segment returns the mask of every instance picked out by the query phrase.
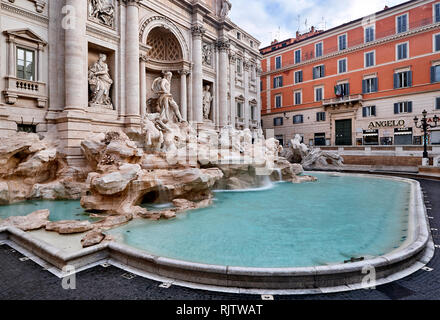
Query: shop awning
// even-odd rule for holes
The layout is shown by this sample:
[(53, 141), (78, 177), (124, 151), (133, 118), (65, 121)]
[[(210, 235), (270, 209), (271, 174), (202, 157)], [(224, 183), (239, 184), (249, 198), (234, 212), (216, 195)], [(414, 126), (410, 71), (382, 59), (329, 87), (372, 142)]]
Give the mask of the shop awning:
[(412, 135), (413, 134), (412, 131), (409, 131), (405, 132), (395, 132), (394, 135)]
[(377, 136), (378, 136), (378, 133), (371, 133), (367, 134), (363, 134), (364, 137)]

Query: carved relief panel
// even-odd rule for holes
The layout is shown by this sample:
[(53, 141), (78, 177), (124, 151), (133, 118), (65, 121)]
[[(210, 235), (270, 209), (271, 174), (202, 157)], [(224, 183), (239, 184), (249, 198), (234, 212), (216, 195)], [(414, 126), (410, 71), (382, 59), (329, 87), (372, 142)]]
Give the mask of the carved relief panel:
[(102, 24), (111, 28), (114, 28), (115, 24), (115, 7), (114, 0), (88, 0), (88, 16), (89, 20)]

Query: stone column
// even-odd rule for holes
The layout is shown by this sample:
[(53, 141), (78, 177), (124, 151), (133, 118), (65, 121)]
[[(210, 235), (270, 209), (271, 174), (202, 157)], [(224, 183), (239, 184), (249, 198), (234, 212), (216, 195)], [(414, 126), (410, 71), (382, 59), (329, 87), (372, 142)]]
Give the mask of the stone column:
[(228, 118), (228, 99), (227, 94), (228, 90), (227, 85), (228, 87), (228, 78), (227, 80), (228, 73), (228, 69), (227, 67), (228, 63), (229, 41), (221, 39), (217, 43), (217, 47), (219, 51), (219, 71), (218, 69), (219, 77), (219, 124), (220, 128), (227, 126), (230, 122)]
[(230, 99), (229, 104), (230, 108), (229, 113), (230, 123), (235, 129), (236, 111), (235, 92), (235, 88), (236, 66), (236, 57), (234, 53), (230, 53), (229, 55), (230, 75)]
[(180, 79), (181, 83), (180, 94), (180, 111), (182, 116), (184, 120), (188, 120), (188, 113), (187, 109), (188, 103), (187, 104), (188, 99), (187, 88), (187, 76), (190, 72), (187, 70), (180, 70), (179, 73), (181, 78)]
[(125, 62), (126, 70), (125, 68), (126, 108), (126, 120), (129, 127), (131, 127), (139, 122), (140, 112), (140, 95), (139, 91), (140, 86), (139, 75), (139, 58), (140, 54), (139, 49), (139, 4), (140, 0), (124, 0), (127, 6), (126, 11), (126, 28), (125, 43), (126, 49)]
[(202, 56), (202, 39), (205, 29), (200, 25), (194, 25), (191, 30), (192, 32), (192, 39), (193, 51), (192, 53), (193, 61), (192, 82), (193, 80), (192, 91), (193, 97), (192, 102), (193, 116), (191, 120), (197, 123), (203, 123), (203, 79)]
[(141, 117), (143, 118), (146, 112), (147, 100), (147, 89), (146, 68), (146, 63), (148, 59), (146, 55), (140, 55), (140, 108), (141, 106), (140, 113)]
[(15, 55), (14, 44), (13, 45), (14, 38), (11, 34), (8, 39), (9, 54), (8, 61), (8, 76), (13, 77), (16, 75), (14, 73), (15, 69), (16, 59)]
[(244, 98), (245, 96), (244, 106), (244, 110), (245, 128), (249, 128), (250, 116), (249, 95), (249, 72), (251, 64), (248, 60), (244, 59), (243, 63), (244, 73), (244, 87), (245, 91)]
[(84, 111), (88, 104), (87, 59), (86, 23), (87, 19), (87, 0), (66, 0), (66, 6), (67, 10), (66, 15), (74, 15), (70, 22), (65, 30), (65, 110), (75, 110)]
[(257, 111), (256, 109), (257, 115), (258, 127), (262, 126), (261, 125), (261, 112), (262, 108), (261, 93), (261, 76), (262, 70), (258, 65), (256, 69), (256, 74), (257, 96)]

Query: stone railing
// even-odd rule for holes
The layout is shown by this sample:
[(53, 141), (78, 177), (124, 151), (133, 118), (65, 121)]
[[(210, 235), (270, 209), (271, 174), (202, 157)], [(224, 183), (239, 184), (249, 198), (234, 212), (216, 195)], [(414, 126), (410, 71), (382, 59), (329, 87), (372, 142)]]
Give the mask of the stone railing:
[(20, 96), (21, 97), (37, 100), (36, 101), (37, 106), (43, 108), (46, 106), (48, 98), (46, 88), (46, 84), (42, 82), (32, 81), (17, 78), (13, 77), (8, 77), (6, 83), (6, 90), (4, 91), (6, 102), (9, 104), (15, 104)]

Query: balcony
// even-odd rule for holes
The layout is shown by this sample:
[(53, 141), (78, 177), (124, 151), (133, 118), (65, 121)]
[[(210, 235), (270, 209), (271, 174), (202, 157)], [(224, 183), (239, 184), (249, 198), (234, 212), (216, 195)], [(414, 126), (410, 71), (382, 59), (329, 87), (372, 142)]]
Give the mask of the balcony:
[(355, 95), (344, 96), (339, 98), (337, 98), (327, 99), (323, 100), (323, 105), (326, 109), (326, 107), (331, 107), (335, 108), (335, 107), (343, 105), (348, 106), (352, 106), (363, 101), (363, 95), (359, 94)]
[(6, 89), (4, 92), (6, 103), (14, 105), (16, 103), (19, 97), (36, 100), (38, 107), (43, 108), (46, 106), (48, 99), (46, 89), (46, 84), (42, 82), (31, 81), (17, 78), (13, 77), (6, 77)]

